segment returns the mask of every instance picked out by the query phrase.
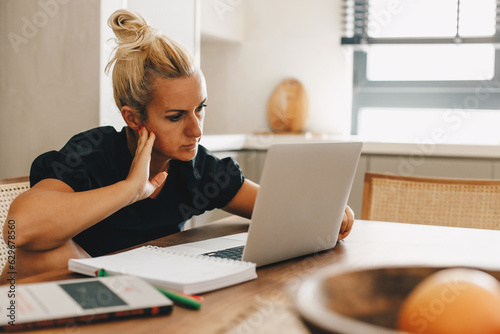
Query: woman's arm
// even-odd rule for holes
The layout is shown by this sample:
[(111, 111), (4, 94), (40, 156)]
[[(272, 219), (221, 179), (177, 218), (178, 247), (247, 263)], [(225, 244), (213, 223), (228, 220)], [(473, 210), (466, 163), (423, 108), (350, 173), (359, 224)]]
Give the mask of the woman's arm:
[(75, 192), (64, 182), (54, 179), (46, 179), (41, 181), (32, 188), (17, 197), (13, 202), (10, 208), (7, 219), (15, 221), (16, 231), (16, 247), (32, 250), (46, 250), (59, 247), (80, 232), (86, 229), (115, 212), (132, 201), (132, 192), (125, 182), (120, 182), (107, 187), (81, 192)]
[[(149, 181), (149, 166), (152, 147), (155, 137), (153, 133), (149, 137), (146, 130), (141, 130), (137, 150), (127, 179), (106, 187), (80, 192), (76, 192), (64, 182), (54, 179), (46, 179), (39, 182), (34, 187), (20, 195), (13, 201), (6, 219), (15, 221), (16, 227), (16, 246), (28, 250), (47, 250), (59, 247), (65, 244), (76, 235), (124, 207), (151, 195), (166, 179), (166, 173), (160, 173)], [(4, 236), (8, 235), (5, 230), (8, 224), (4, 226)]]
[(233, 198), (223, 209), (223, 210), (228, 212), (234, 214), (247, 218), (251, 218), (259, 186), (255, 183), (247, 179), (245, 179), (243, 184), (239, 190)]

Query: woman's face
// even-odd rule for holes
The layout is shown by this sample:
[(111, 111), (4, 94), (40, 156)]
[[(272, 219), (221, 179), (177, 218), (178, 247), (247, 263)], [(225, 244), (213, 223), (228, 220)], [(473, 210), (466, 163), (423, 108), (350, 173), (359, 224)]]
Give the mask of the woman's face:
[(156, 154), (167, 159), (174, 159), (184, 161), (188, 161), (192, 159), (196, 156), (199, 142), (203, 132), (203, 125), (207, 95), (205, 80), (202, 73), (199, 69), (193, 76), (173, 79), (159, 78), (156, 79), (152, 100), (147, 107), (148, 117), (144, 124), (146, 129), (153, 132), (156, 136), (153, 151)]

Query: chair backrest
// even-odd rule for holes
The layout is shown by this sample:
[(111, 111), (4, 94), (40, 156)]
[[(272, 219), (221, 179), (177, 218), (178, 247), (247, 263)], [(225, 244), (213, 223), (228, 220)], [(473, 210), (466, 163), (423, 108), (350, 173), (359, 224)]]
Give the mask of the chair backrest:
[[(8, 257), (8, 252), (9, 248), (3, 239), (3, 234), (2, 230), (7, 218), (7, 214), (9, 210), (10, 205), (16, 196), (29, 189), (30, 184), (29, 181), (29, 177), (19, 177), (17, 178), (12, 178), (0, 179), (0, 272), (2, 271)], [(12, 241), (15, 243), (15, 240)]]
[(467, 227), (489, 229), (500, 229), (500, 180), (481, 180), (415, 177), (373, 173), (365, 173), (362, 214), (361, 219), (448, 226)]

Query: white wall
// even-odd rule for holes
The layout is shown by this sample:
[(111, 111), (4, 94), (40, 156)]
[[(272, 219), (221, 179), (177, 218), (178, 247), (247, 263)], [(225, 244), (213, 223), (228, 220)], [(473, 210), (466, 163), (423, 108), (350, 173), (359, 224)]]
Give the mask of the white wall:
[[(340, 46), (340, 14), (341, 0), (216, 0), (200, 0), (205, 21), (201, 65), (208, 81), (209, 99), (205, 129), (206, 134), (249, 133), (267, 129), (266, 108), (268, 98), (278, 83), (287, 78), (294, 77), (302, 81), (310, 95), (311, 115), (307, 130), (334, 133), (350, 133), (351, 67)], [(106, 112), (120, 116), (109, 93), (100, 92), (100, 86), (109, 83), (102, 73), (106, 58), (99, 55), (106, 38), (101, 29), (107, 29), (105, 23), (113, 6), (128, 3), (133, 6), (156, 4), (151, 10), (157, 9), (158, 0), (0, 0), (0, 178), (27, 175), (32, 161), (38, 155), (51, 149), (60, 149), (73, 134), (108, 122)], [(198, 0), (193, 0), (188, 4), (183, 4), (181, 12), (193, 18), (194, 22), (187, 20), (178, 11), (167, 11), (146, 19), (173, 22), (176, 28), (166, 28), (166, 33), (177, 39), (182, 39), (178, 33), (186, 32), (192, 42), (179, 41), (195, 51), (197, 46)], [(11, 42), (12, 38), (17, 38), (18, 44)], [(168, 0), (182, 3), (186, 0)], [(207, 16), (212, 24), (207, 26)]]
[(227, 42), (239, 42), (243, 41), (245, 24), (244, 12), (242, 4), (242, 0), (213, 1), (207, 0), (201, 0), (201, 31), (202, 39), (206, 41), (209, 40), (216, 42), (224, 41)]
[(50, 150), (58, 150), (76, 133), (104, 124), (110, 124), (120, 128), (123, 122), (112, 97), (111, 79), (103, 73), (113, 46), (106, 41), (114, 35), (106, 23), (109, 16), (117, 8), (128, 8), (139, 11), (151, 24), (182, 44), (197, 56), (199, 52), (199, 0), (0, 0), (0, 178), (28, 175), (32, 161), (40, 154)]
[(99, 125), (99, 52), (99, 0), (80, 0), (68, 2), (68, 0), (0, 0), (0, 178), (28, 175), (31, 163), (37, 155), (51, 149), (60, 149), (69, 138), (83, 129)]
[[(226, 1), (213, 2), (202, 0), (202, 11), (218, 12), (223, 15), (212, 15), (212, 19), (220, 22), (209, 22), (203, 13), (202, 18), (201, 65), (207, 80), (209, 97), (205, 128), (206, 134), (237, 133), (249, 133), (267, 130), (267, 102), (272, 92), (281, 81), (291, 77), (301, 81), (308, 92), (310, 100), (310, 118), (305, 130), (338, 134), (350, 134), (351, 93), (352, 85), (352, 66), (348, 57), (340, 45), (341, 31), (341, 0), (272, 0)], [(244, 21), (244, 32), (242, 40), (228, 38), (224, 41), (214, 39), (211, 34), (213, 27), (226, 23), (231, 30), (231, 19), (233, 15), (238, 17), (242, 16)], [(224, 3), (232, 7), (215, 7), (216, 3)]]

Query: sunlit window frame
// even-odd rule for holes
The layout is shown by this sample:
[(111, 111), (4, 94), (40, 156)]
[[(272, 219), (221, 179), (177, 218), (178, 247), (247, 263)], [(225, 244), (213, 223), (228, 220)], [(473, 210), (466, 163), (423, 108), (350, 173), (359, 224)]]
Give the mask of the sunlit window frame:
[[(342, 37), (340, 44), (353, 49), (353, 88), (351, 134), (358, 135), (358, 126), (360, 111), (365, 108), (436, 109), (443, 109), (464, 110), (472, 112), (476, 110), (500, 110), (500, 50), (495, 49), (494, 74), (491, 80), (435, 81), (376, 81), (367, 79), (367, 55), (370, 45), (385, 45), (419, 44), (423, 45), (436, 44), (490, 44), (500, 48), (500, 1), (497, 1), (497, 23), (496, 32), (493, 36), (483, 37), (462, 37), (458, 35), (454, 37), (444, 38), (379, 38), (369, 37), (367, 30), (369, 0), (344, 0), (344, 19), (346, 31), (351, 31), (352, 35)], [(348, 14), (349, 9), (353, 12)], [(354, 14), (350, 19), (347, 17)]]
[(375, 81), (367, 79), (367, 51), (353, 51), (353, 88), (351, 134), (358, 135), (358, 124), (360, 111), (365, 108), (436, 109), (442, 109), (463, 110), (469, 112), (476, 110), (500, 110), (500, 51), (495, 49), (495, 68), (493, 78), (489, 80), (437, 81)]

